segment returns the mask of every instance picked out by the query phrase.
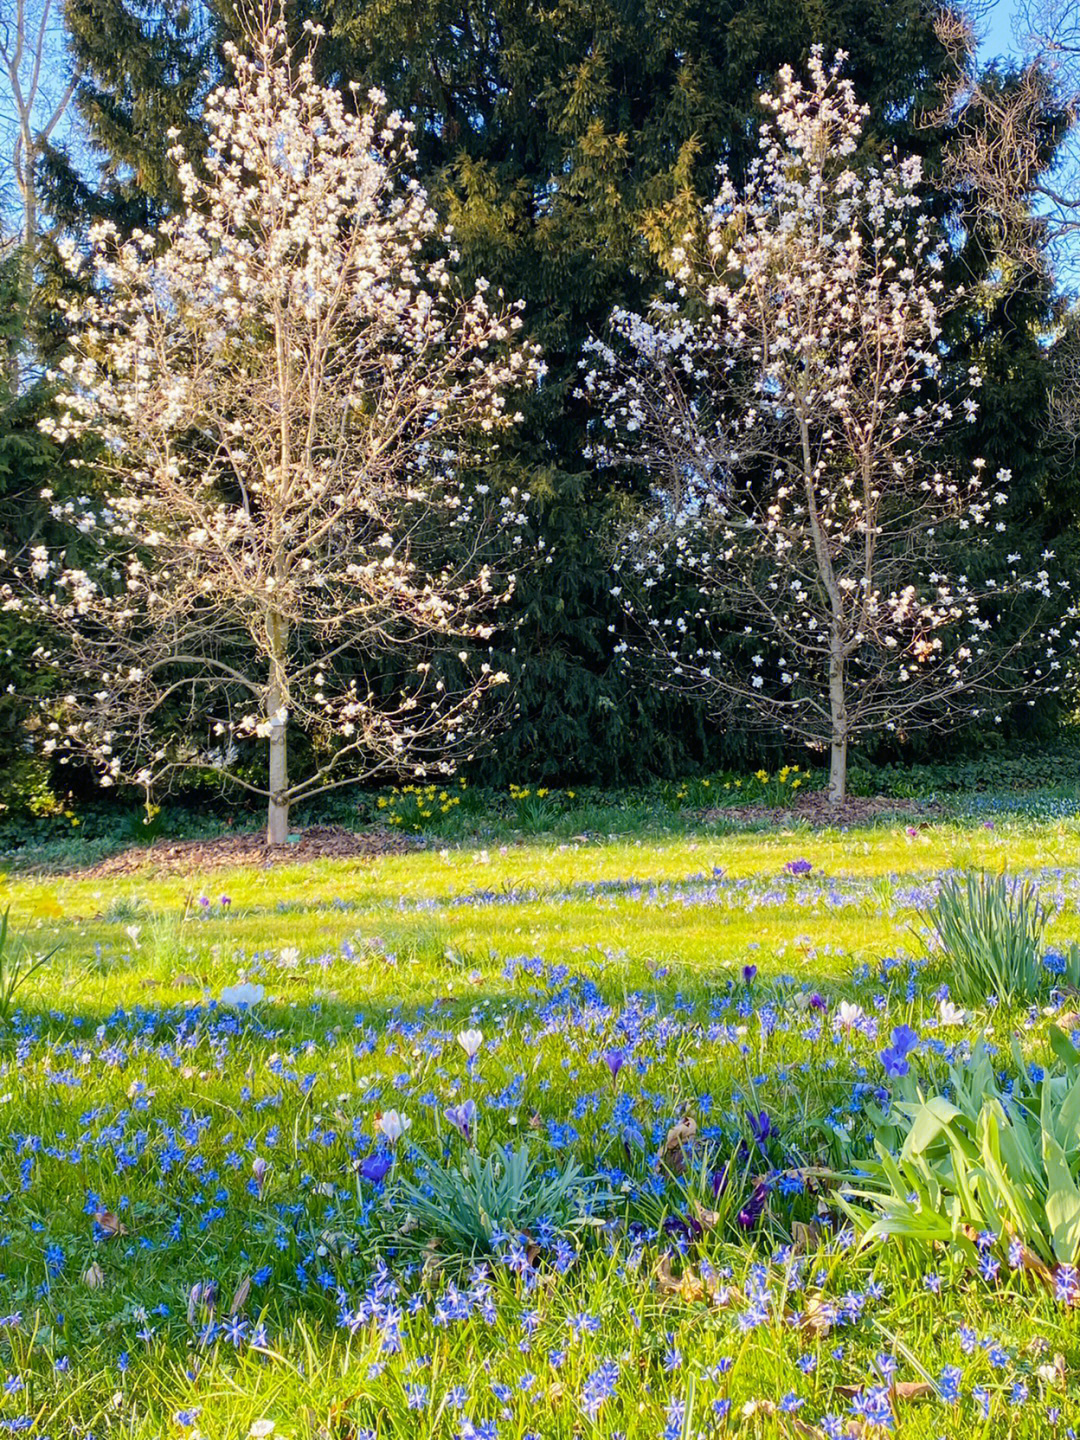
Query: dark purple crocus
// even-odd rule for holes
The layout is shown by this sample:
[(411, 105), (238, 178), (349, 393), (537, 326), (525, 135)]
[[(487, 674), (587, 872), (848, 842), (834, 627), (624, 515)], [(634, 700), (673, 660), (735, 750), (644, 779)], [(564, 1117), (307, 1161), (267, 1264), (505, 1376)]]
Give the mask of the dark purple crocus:
[(748, 985), (753, 981), (757, 974), (759, 968), (754, 964), (747, 964), (742, 967), (742, 977), (744, 982)]
[(447, 1106), (444, 1112), (447, 1120), (466, 1140), (471, 1140), (477, 1111), (476, 1102), (470, 1098), (459, 1105)]
[(604, 1056), (604, 1062), (609, 1070), (614, 1081), (626, 1062), (626, 1051), (620, 1048), (607, 1051)]
[(765, 1142), (774, 1132), (770, 1116), (765, 1110), (758, 1113), (751, 1111), (747, 1113), (747, 1121), (753, 1137), (759, 1146), (763, 1146)]
[(757, 1222), (764, 1210), (768, 1192), (768, 1185), (764, 1182), (758, 1182), (751, 1196), (738, 1214), (737, 1222), (741, 1228), (748, 1229)]
[(701, 1238), (704, 1232), (701, 1223), (692, 1217), (686, 1217), (668, 1216), (663, 1223), (663, 1228), (666, 1234), (689, 1241), (695, 1241)]
[(813, 868), (813, 864), (808, 859), (800, 858), (787, 862), (783, 867), (785, 872), (790, 875), (796, 877), (800, 877), (809, 874)]
[(382, 1183), (390, 1169), (392, 1164), (392, 1156), (382, 1151), (377, 1151), (366, 1156), (359, 1166), (359, 1173), (363, 1179), (377, 1185)]
[(810, 996), (809, 1007), (813, 1010), (823, 1012), (827, 1012), (828, 1006), (826, 1001), (820, 993), (816, 992)]

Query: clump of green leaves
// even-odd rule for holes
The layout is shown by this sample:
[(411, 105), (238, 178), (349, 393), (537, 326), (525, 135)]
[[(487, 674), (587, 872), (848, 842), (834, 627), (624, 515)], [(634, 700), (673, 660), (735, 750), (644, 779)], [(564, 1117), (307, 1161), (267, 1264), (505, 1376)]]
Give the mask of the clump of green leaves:
[[(869, 1186), (845, 1192), (839, 1201), (868, 1241), (890, 1238), (926, 1249), (940, 1242), (976, 1262), (985, 1249), (1046, 1276), (1051, 1265), (1076, 1265), (1080, 1255), (1080, 1055), (1060, 1031), (1054, 1031), (1051, 1043), (1065, 1063), (1064, 1072), (1052, 1075), (1028, 1068), (1018, 1047), (1013, 1047), (1017, 1074), (1010, 1090), (1000, 1085), (990, 1058), (981, 1044), (969, 1064), (952, 1068), (945, 1089), (925, 1095), (911, 1076), (901, 1080), (893, 1114), (880, 1125), (875, 1146), (877, 1158), (859, 1170)], [(1023, 1248), (1009, 1253), (1012, 1240)]]
[(31, 976), (46, 965), (55, 953), (55, 949), (44, 954), (36, 956), (31, 955), (23, 937), (13, 937), (10, 927), (10, 906), (0, 918), (0, 1020), (6, 1021), (9, 1017), (16, 994)]
[(465, 1152), (459, 1163), (443, 1164), (419, 1157), (423, 1184), (402, 1181), (399, 1188), (421, 1237), (439, 1240), (444, 1247), (467, 1255), (492, 1252), (498, 1235), (528, 1235), (542, 1218), (561, 1231), (584, 1219), (598, 1198), (580, 1166), (571, 1158), (561, 1170), (553, 1173), (527, 1142), (515, 1148), (496, 1145), (485, 1158), (473, 1149)]
[(928, 915), (931, 932), (949, 969), (950, 990), (962, 1003), (979, 1005), (992, 994), (1005, 1003), (1034, 998), (1045, 989), (1050, 975), (1042, 962), (1042, 942), (1048, 916), (1031, 884), (977, 871), (946, 879)]

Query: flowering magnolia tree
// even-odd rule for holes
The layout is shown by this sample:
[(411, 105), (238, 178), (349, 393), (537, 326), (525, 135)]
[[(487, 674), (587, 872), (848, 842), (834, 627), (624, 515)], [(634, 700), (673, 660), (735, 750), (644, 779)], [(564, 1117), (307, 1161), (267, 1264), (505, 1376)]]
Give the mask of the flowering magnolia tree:
[[(355, 106), (314, 82), (311, 61), (289, 48), (283, 30), (269, 24), (251, 38), (251, 54), (230, 53), (236, 84), (213, 93), (208, 105), (209, 153), (199, 169), (176, 151), (185, 204), (158, 235), (136, 233), (123, 244), (107, 225), (93, 230), (89, 256), (69, 249), (70, 268), (88, 278), (85, 298), (70, 307), (73, 336), (52, 434), (93, 445), (88, 499), (56, 509), (94, 543), (95, 563), (71, 569), (61, 554), (35, 550), (7, 591), (10, 608), (45, 608), (71, 643), (48, 658), (72, 678), (63, 716), (51, 719), (49, 746), (92, 753), (105, 780), (157, 785), (181, 767), (217, 767), (268, 800), (268, 840), (286, 839), (291, 803), (375, 771), (447, 769), (483, 726), (485, 692), (507, 679), (484, 660), (493, 614), (509, 593), (527, 494), (496, 495), (469, 478), (515, 416), (506, 396), (542, 373), (537, 351), (521, 339), (519, 310), (481, 280), (468, 295), (454, 281), (452, 243), (408, 169), (410, 127), (374, 92)], [(287, 743), (292, 726), (301, 727), (310, 764), (299, 778), (290, 775)], [(187, 739), (161, 743), (160, 718), (180, 706)], [(460, 680), (445, 682), (435, 661), (449, 645)], [(251, 741), (268, 745), (268, 780), (262, 782)]]
[(652, 485), (649, 504), (618, 537), (617, 587), (632, 623), (620, 652), (659, 659), (665, 680), (729, 703), (740, 722), (759, 721), (831, 750), (830, 799), (844, 801), (849, 743), (870, 732), (977, 716), (1000, 691), (1061, 682), (1064, 641), (1059, 627), (1003, 646), (994, 642), (994, 625), (1012, 596), (1031, 591), (1035, 616), (1069, 606), (1046, 569), (1022, 574), (1019, 554), (1009, 555), (1005, 573), (977, 581), (948, 565), (1004, 530), (1009, 474), (1003, 469), (988, 483), (982, 461), (958, 477), (939, 465), (943, 436), (955, 416), (975, 417), (974, 398), (951, 399), (941, 325), (943, 242), (924, 204), (919, 159), (889, 155), (870, 168), (854, 161), (865, 117), (850, 84), (814, 54), (807, 86), (785, 68), (776, 93), (761, 97), (769, 114), (745, 187), (737, 188), (722, 170), (720, 191), (672, 257), (667, 291), (646, 315), (615, 312), (611, 340), (591, 343), (580, 391), (602, 410), (593, 451), (599, 462), (643, 469)]

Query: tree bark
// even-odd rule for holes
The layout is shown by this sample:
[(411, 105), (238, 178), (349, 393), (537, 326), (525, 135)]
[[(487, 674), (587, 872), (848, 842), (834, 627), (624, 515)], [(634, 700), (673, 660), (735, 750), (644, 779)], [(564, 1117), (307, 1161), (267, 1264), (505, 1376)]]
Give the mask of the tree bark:
[(278, 615), (271, 614), (266, 618), (271, 650), (271, 678), (267, 689), (266, 712), (270, 727), (269, 750), (269, 790), (267, 828), (267, 843), (271, 846), (287, 844), (289, 830), (289, 807), (287, 751), (287, 720), (281, 717), (280, 712), (287, 707), (288, 698), (282, 678), (280, 667), (286, 644), (285, 624)]
[(272, 846), (287, 844), (289, 829), (289, 803), (287, 795), (287, 745), (286, 724), (279, 722), (271, 721), (269, 768), (270, 793), (268, 802), (267, 843)]
[(829, 664), (829, 686), (831, 725), (830, 770), (828, 798), (831, 806), (841, 806), (846, 798), (848, 735), (848, 720), (846, 707), (845, 662), (838, 640), (834, 639)]

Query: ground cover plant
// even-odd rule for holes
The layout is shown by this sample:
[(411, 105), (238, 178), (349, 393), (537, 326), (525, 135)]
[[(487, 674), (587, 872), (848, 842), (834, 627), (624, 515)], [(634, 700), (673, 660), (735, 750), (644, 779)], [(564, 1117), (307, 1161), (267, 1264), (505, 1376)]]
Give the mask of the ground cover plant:
[[(957, 1077), (993, 1074), (971, 1106), (1020, 1103), (1050, 1077), (1053, 1128), (1075, 1183), (1073, 1030), (1080, 1020), (1059, 961), (1080, 933), (1076, 815), (1010, 813), (1003, 798), (996, 811), (820, 831), (642, 824), (611, 836), (499, 830), (494, 841), (431, 831), (414, 850), (369, 858), (182, 874), (8, 873), (0, 892), (32, 953), (57, 951), (17, 994), (0, 1034), (0, 1188), (4, 1192), (0, 1426), (33, 1435), (378, 1436), (411, 1432), (456, 1437), (1067, 1434), (1078, 1418), (1070, 1382), (1079, 1361), (1074, 1260), (1052, 1241), (1060, 1215), (1018, 1237), (1004, 1216), (956, 1209), (954, 1235), (926, 1235), (926, 1211), (882, 1180), (882, 1153), (903, 1148), (916, 1101), (966, 1112)], [(1047, 915), (1040, 987), (1032, 1000), (958, 999), (928, 918), (944, 875), (1004, 872), (1036, 892)], [(939, 1134), (921, 1146), (925, 1185), (949, 1188), (948, 1145)], [(912, 1235), (880, 1242), (861, 1232), (902, 1212)]]

